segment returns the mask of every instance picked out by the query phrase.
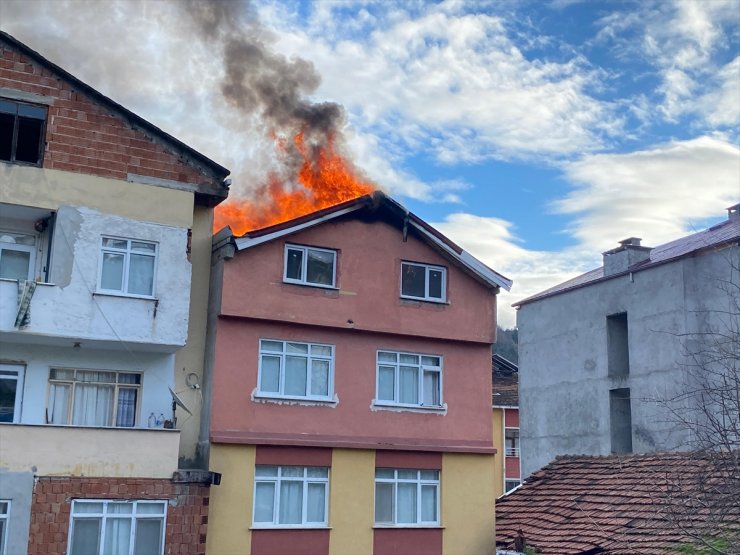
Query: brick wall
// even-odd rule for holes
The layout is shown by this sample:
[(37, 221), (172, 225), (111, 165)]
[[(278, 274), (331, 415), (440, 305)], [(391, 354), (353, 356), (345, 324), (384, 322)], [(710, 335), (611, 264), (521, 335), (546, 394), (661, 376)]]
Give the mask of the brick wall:
[(166, 517), (165, 554), (203, 555), (205, 551), (209, 503), (209, 487), (196, 484), (175, 484), (165, 479), (50, 477), (49, 477), (41, 477), (35, 482), (32, 502), (28, 554), (66, 554), (72, 499), (146, 499), (169, 500)]
[(195, 184), (211, 182), (216, 182), (194, 166), (188, 164), (172, 150), (135, 129), (122, 118), (117, 116), (49, 71), (6, 44), (0, 44), (0, 87), (53, 98), (53, 104), (49, 106), (46, 133), (46, 145), (43, 167), (125, 180), (128, 173)]

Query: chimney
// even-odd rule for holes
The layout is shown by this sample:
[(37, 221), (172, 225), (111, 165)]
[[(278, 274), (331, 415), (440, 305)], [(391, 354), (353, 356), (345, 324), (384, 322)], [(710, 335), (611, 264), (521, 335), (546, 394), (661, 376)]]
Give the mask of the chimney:
[(638, 263), (649, 259), (651, 250), (650, 247), (641, 246), (641, 239), (636, 237), (631, 237), (619, 242), (621, 246), (603, 253), (604, 276), (606, 277), (624, 272)]
[(740, 219), (740, 203), (734, 205), (727, 208), (728, 214), (728, 221), (732, 221)]

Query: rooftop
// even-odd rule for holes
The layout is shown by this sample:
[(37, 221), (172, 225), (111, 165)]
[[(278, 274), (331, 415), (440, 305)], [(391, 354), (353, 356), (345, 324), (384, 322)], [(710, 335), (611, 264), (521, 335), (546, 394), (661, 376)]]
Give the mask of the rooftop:
[(492, 405), (500, 407), (518, 407), (518, 368), (516, 364), (497, 354), (492, 355), (492, 371), (493, 375), (492, 396)]

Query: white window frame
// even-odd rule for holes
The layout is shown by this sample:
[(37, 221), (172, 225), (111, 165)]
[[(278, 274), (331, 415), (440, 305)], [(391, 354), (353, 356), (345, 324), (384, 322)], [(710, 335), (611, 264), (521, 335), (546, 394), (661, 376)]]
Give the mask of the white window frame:
[[(254, 482), (253, 495), (252, 528), (328, 528), (329, 494), (329, 477), (330, 467), (279, 465), (256, 465)], [(285, 524), (279, 523), (280, 507), (280, 501), (281, 497), (280, 490), (282, 483), (289, 481), (302, 481), (302, 492), (301, 523)], [(273, 522), (255, 521), (257, 497), (257, 483), (265, 483), (274, 484), (273, 511)], [(324, 484), (324, 522), (308, 521), (308, 484)], [(257, 476), (258, 467), (273, 467), (278, 469), (278, 476)], [(303, 477), (291, 476), (283, 476), (284, 468), (301, 468), (303, 472)], [(326, 470), (326, 477), (308, 476), (308, 469), (319, 469)]]
[[(440, 410), (445, 408), (443, 393), (443, 367), (444, 363), (443, 356), (435, 354), (427, 354), (379, 349), (376, 353), (376, 394), (373, 404), (380, 406), (417, 408), (435, 410)], [(418, 388), (417, 395), (418, 403), (403, 403), (399, 401), (400, 391), (400, 366), (416, 366), (418, 370)], [(434, 372), (438, 374), (439, 392), (439, 405), (424, 405), (424, 376), (425, 372)], [(380, 366), (394, 366), (394, 400), (379, 399), (380, 389)], [(418, 357), (419, 363), (415, 365), (407, 362), (401, 363), (399, 358), (403, 355)], [(380, 361), (380, 353), (396, 354), (396, 362)], [(422, 363), (422, 357), (431, 357), (439, 359), (439, 367)]]
[[(99, 427), (130, 429), (137, 427), (140, 422), (140, 413), (142, 401), (143, 385), (143, 373), (135, 371), (121, 371), (102, 369), (80, 369), (74, 368), (52, 367), (49, 373), (47, 403), (46, 408), (48, 421), (50, 406), (52, 385), (69, 387), (69, 398), (65, 423), (60, 425), (76, 425), (72, 423), (74, 413), (75, 393), (75, 388), (78, 383), (89, 385), (96, 385), (114, 388), (111, 418), (112, 425)], [(120, 388), (137, 390), (136, 401), (136, 406), (134, 410), (134, 426), (116, 426), (116, 419), (118, 410), (119, 392)], [(77, 379), (78, 372), (102, 372), (115, 374), (115, 382), (105, 382), (83, 381)], [(131, 374), (139, 376), (139, 384), (123, 383), (119, 381), (120, 374)], [(74, 378), (52, 378), (52, 373), (57, 370), (66, 372), (70, 371), (74, 373)]]
[[(504, 436), (505, 452), (505, 456), (510, 457), (519, 457), (520, 450), (519, 445), (520, 442), (519, 429), (518, 427), (506, 427), (505, 430)], [(507, 432), (516, 432), (516, 438), (514, 447), (510, 447), (508, 444)]]
[[(97, 292), (109, 295), (113, 295), (130, 297), (151, 299), (155, 298), (157, 278), (157, 273), (159, 253), (159, 244), (154, 241), (139, 239), (120, 237), (108, 235), (102, 235), (100, 243), (100, 259), (97, 283), (98, 287)], [(148, 295), (128, 292), (129, 280), (130, 258), (132, 254), (144, 256), (148, 256), (154, 259), (152, 281), (152, 291)], [(106, 253), (111, 254), (123, 255), (124, 259), (122, 282), (121, 289), (103, 289), (102, 280), (104, 261), (104, 256)], [(154, 254), (132, 250), (132, 243), (143, 243), (154, 246)], [(118, 241), (126, 241), (127, 245), (126, 249), (119, 248), (103, 245), (106, 239)]]
[[(374, 521), (375, 527), (398, 527), (402, 528), (413, 527), (440, 527), (440, 470), (428, 469), (408, 469), (386, 468), (376, 468), (374, 496), (374, 506), (377, 506), (377, 484), (384, 483), (393, 485), (393, 499), (392, 504), (393, 522), (380, 522), (376, 520), (376, 511), (374, 511)], [(397, 501), (399, 484), (416, 484), (416, 495), (417, 519), (416, 523), (398, 523), (398, 503)], [(422, 521), (422, 486), (431, 485), (436, 486), (436, 502), (435, 513), (437, 517), (435, 521)], [(398, 472), (416, 472), (416, 479), (398, 477)], [(394, 471), (394, 478), (377, 477), (378, 471)], [(428, 472), (436, 472), (436, 478), (432, 479), (428, 478), (422, 478), (422, 474)]]
[[(36, 269), (36, 253), (38, 245), (38, 236), (34, 234), (20, 231), (13, 231), (5, 229), (0, 231), (0, 236), (7, 235), (9, 236), (22, 235), (34, 238), (34, 245), (27, 245), (16, 243), (5, 242), (0, 240), (0, 260), (2, 259), (3, 251), (26, 252), (30, 253), (29, 260), (28, 276), (24, 279), (31, 280), (35, 279)], [(6, 280), (10, 278), (2, 278)]]
[[(265, 338), (260, 338), (259, 345), (258, 379), (254, 397), (302, 400), (306, 401), (330, 402), (334, 400), (334, 380), (335, 346), (328, 344)], [(306, 396), (294, 395), (288, 395), (284, 394), (286, 360), (286, 356), (307, 358), (307, 391), (310, 387), (311, 382), (312, 360), (327, 361), (329, 365), (327, 396), (313, 395), (307, 392)], [(262, 391), (263, 356), (280, 357), (279, 392)], [(287, 344), (307, 345), (308, 354), (287, 352)], [(272, 351), (263, 349), (263, 342), (269, 342), (282, 343), (282, 352)], [(331, 352), (330, 356), (312, 354), (313, 347), (329, 348)]]
[[(72, 553), (75, 523), (76, 519), (101, 519), (99, 545), (99, 551), (97, 555), (104, 555), (106, 522), (110, 518), (121, 519), (129, 518), (132, 522), (129, 546), (129, 555), (134, 555), (136, 523), (138, 519), (151, 519), (161, 517), (162, 521), (160, 542), (161, 548), (159, 555), (164, 555), (166, 530), (167, 522), (166, 522), (168, 502), (164, 500), (92, 499), (74, 499), (71, 506), (67, 553)], [(133, 504), (131, 513), (107, 513), (109, 505), (127, 503)], [(82, 513), (75, 510), (82, 504), (103, 504), (103, 511), (99, 513)], [(138, 513), (138, 507), (143, 504), (151, 505), (156, 504), (162, 506), (162, 513)]]
[(0, 364), (0, 380), (16, 380), (16, 393), (14, 403), (13, 423), (19, 423), (21, 419), (22, 404), (24, 381), (25, 367), (21, 365)]
[[(446, 303), (447, 271), (445, 267), (434, 265), (409, 261), (401, 261), (400, 297), (405, 299), (420, 300), (428, 302), (442, 303)], [(424, 268), (425, 272), (425, 296), (418, 296), (408, 295), (403, 293), (403, 280), (404, 266), (407, 265), (416, 266)], [(441, 272), (441, 297), (432, 297), (429, 293), (429, 286), (430, 282), (429, 275), (430, 271), (437, 271)]]
[[(337, 251), (330, 249), (297, 245), (291, 244), (286, 244), (284, 251), (284, 264), (283, 281), (286, 283), (296, 284), (329, 289), (336, 289), (337, 255)], [(308, 252), (313, 251), (331, 254), (333, 258), (332, 271), (332, 282), (330, 285), (311, 282), (307, 280)], [(288, 278), (288, 250), (296, 250), (302, 252), (301, 279)]]
[[(521, 480), (517, 478), (505, 478), (504, 483), (504, 493), (508, 493), (508, 492), (512, 491), (521, 485)], [(515, 482), (517, 483), (511, 487), (508, 487), (508, 483), (512, 483)]]
[(2, 532), (0, 535), (0, 555), (7, 555), (7, 542), (9, 533), (8, 531), (10, 520), (11, 504), (11, 500), (7, 499), (0, 499), (0, 505), (5, 505), (5, 512), (0, 511), (0, 522), (2, 522)]

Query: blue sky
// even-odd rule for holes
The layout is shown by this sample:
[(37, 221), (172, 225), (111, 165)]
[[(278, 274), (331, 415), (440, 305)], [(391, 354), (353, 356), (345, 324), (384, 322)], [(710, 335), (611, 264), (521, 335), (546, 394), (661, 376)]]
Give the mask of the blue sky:
[[(643, 244), (656, 245), (725, 218), (724, 208), (740, 200), (740, 3), (733, 0), (630, 2), (573, 1), (322, 2), (258, 1), (252, 3), (268, 48), (289, 58), (299, 57), (312, 63), (322, 79), (310, 99), (342, 103), (347, 113), (346, 141), (355, 163), (381, 187), (489, 265), (516, 281), (511, 293), (500, 296), (500, 321), (507, 328), (515, 323), (510, 303), (599, 265), (600, 253), (628, 236), (643, 237)], [(149, 1), (57, 2), (5, 0), (0, 6), (1, 27), (96, 88), (233, 170), (234, 194), (247, 196), (271, 160), (256, 121), (233, 113), (217, 91), (222, 70), (218, 52), (192, 35), (169, 3)]]

